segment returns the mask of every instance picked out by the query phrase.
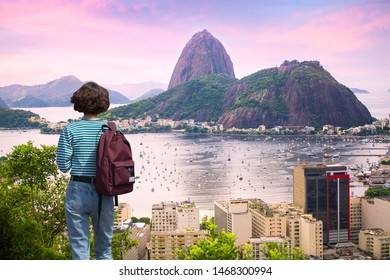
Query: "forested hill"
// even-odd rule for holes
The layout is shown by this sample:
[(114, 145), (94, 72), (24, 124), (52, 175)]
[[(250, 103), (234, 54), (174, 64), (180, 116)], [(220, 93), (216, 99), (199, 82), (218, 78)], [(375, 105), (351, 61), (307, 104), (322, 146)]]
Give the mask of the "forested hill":
[(38, 128), (39, 126), (39, 122), (34, 122), (30, 120), (31, 117), (35, 117), (39, 118), (39, 115), (36, 114), (29, 111), (22, 110), (16, 109), (8, 109), (0, 108), (0, 128)]
[(268, 127), (277, 126), (309, 126), (320, 127), (327, 124), (343, 127), (353, 127), (372, 123), (372, 117), (367, 108), (360, 102), (352, 91), (340, 83), (316, 61), (305, 61), (301, 62), (294, 60), (286, 61), (278, 67), (261, 70), (242, 79), (227, 91), (225, 95), (223, 112), (218, 122), (226, 127), (255, 128), (262, 124)]
[(139, 102), (109, 110), (104, 116), (109, 119), (126, 118), (142, 118), (146, 116), (174, 119), (174, 120), (193, 119), (198, 122), (213, 121), (222, 124), (226, 128), (258, 128), (260, 124), (269, 127), (278, 126), (311, 126), (318, 127), (328, 124), (343, 127), (352, 127), (372, 123), (372, 118), (367, 108), (361, 103), (350, 89), (340, 83), (316, 61), (285, 61), (281, 66), (262, 70), (238, 80), (223, 74), (216, 74), (183, 83), (157, 96)]
[(141, 118), (147, 116), (156, 117), (157, 114), (160, 118), (171, 118), (176, 120), (187, 119), (194, 119), (197, 121), (217, 121), (221, 112), (223, 104), (224, 95), (229, 86), (238, 80), (223, 74), (214, 74), (216, 75), (207, 76), (199, 79), (186, 82), (181, 84), (174, 88), (164, 92), (154, 97), (150, 98), (128, 105), (118, 107), (111, 109), (102, 116), (105, 118), (111, 119), (126, 118)]

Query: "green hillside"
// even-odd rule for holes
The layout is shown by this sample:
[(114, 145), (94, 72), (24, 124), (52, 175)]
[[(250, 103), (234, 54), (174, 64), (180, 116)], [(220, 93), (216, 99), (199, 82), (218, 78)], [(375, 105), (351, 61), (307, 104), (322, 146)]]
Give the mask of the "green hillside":
[(157, 115), (161, 118), (172, 118), (177, 120), (182, 119), (195, 119), (199, 121), (217, 121), (222, 108), (224, 95), (228, 87), (238, 80), (223, 74), (216, 74), (196, 80), (189, 81), (156, 96), (131, 104), (111, 109), (102, 116), (107, 119), (130, 118), (141, 118), (148, 115), (154, 117)]
[(0, 128), (38, 128), (40, 123), (36, 122), (31, 122), (28, 118), (35, 116), (35, 117), (39, 117), (38, 115), (33, 113), (29, 111), (21, 110), (6, 109), (0, 108)]

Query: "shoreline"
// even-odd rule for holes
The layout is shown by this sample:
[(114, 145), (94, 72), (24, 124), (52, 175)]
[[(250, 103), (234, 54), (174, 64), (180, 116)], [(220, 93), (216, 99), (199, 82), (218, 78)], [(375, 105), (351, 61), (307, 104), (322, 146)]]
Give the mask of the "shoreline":
[[(124, 131), (123, 133), (124, 135), (131, 134), (149, 134), (168, 133), (177, 134), (177, 133), (190, 135), (203, 136), (224, 136), (245, 137), (280, 138), (287, 138), (302, 137), (314, 139), (319, 138), (347, 139), (367, 139), (366, 141), (370, 144), (369, 140), (382, 140), (379, 142), (386, 143), (390, 143), (390, 135), (364, 135), (366, 136), (358, 135), (339, 135), (317, 134), (287, 134), (253, 133), (244, 133), (222, 132), (205, 133), (199, 132), (189, 132), (182, 130), (176, 130), (173, 129), (169, 130), (153, 130), (147, 131), (143, 130), (137, 131)], [(57, 131), (49, 132), (43, 132), (38, 128), (0, 128), (0, 131), (6, 131), (25, 132), (33, 130), (36, 130), (40, 132), (40, 134), (47, 135), (58, 135), (62, 132), (55, 132)], [(272, 140), (271, 138), (266, 140)]]

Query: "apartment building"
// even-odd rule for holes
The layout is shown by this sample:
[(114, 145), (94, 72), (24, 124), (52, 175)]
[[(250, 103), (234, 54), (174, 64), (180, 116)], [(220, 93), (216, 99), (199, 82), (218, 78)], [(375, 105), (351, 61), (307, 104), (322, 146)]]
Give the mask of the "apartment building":
[(371, 255), (373, 259), (380, 260), (390, 260), (390, 233), (385, 231), (382, 229), (368, 229), (364, 230), (361, 230), (359, 236), (359, 249), (363, 250)]
[(315, 219), (312, 215), (306, 214), (308, 215), (301, 215), (299, 219), (299, 230), (300, 234), (299, 239), (300, 248), (302, 249), (304, 254), (309, 257), (314, 257), (319, 259), (323, 259), (324, 250), (323, 245), (323, 221)]
[(280, 204), (268, 204), (264, 202), (260, 199), (252, 199), (248, 200), (249, 206), (249, 211), (252, 216), (252, 236), (250, 236), (254, 238), (267, 237), (274, 237), (285, 236), (287, 235), (287, 231), (286, 214), (278, 209), (280, 206)]
[(248, 200), (236, 199), (238, 200), (220, 201), (214, 201), (214, 207), (215, 223), (217, 226), (216, 231), (219, 232), (224, 229), (227, 233), (234, 233), (236, 236), (236, 245), (239, 246), (248, 242), (248, 241), (252, 235), (252, 216), (249, 210), (248, 204)]
[(288, 237), (262, 237), (258, 238), (250, 238), (249, 243), (250, 244), (252, 245), (253, 251), (254, 260), (266, 260), (266, 258), (263, 252), (263, 248), (265, 247), (265, 244), (270, 242), (279, 243), (283, 245), (283, 247), (284, 247), (288, 246), (290, 253), (292, 249), (291, 246), (291, 239)]
[(179, 248), (190, 247), (194, 245), (199, 241), (204, 238), (208, 235), (208, 231), (202, 230), (193, 230), (189, 229), (187, 230), (180, 230), (164, 232), (152, 232), (150, 242), (148, 246), (149, 250), (148, 251), (148, 259), (153, 260), (176, 260), (176, 249)]
[(152, 207), (152, 231), (160, 232), (163, 231), (172, 231), (184, 229), (199, 229), (200, 222), (199, 213), (199, 208), (196, 207), (195, 203), (187, 201), (181, 202), (162, 202), (158, 204), (154, 204)]
[(131, 209), (130, 204), (126, 203), (119, 203), (119, 205), (114, 207), (114, 210), (116, 214), (115, 217), (114, 224), (114, 228), (118, 227), (124, 223), (127, 220), (131, 219), (132, 213)]
[(287, 236), (289, 236), (291, 240), (291, 247), (293, 248), (300, 247), (300, 219), (299, 215), (289, 215), (287, 219)]
[(182, 229), (188, 229), (199, 230), (200, 226), (200, 219), (199, 208), (197, 208), (193, 202), (184, 201), (184, 202), (179, 203), (177, 206), (177, 229), (181, 230)]
[(390, 197), (377, 197), (379, 198), (367, 199), (362, 199), (362, 229), (380, 228), (387, 232), (390, 232)]
[(164, 232), (175, 231), (177, 228), (177, 203), (175, 202), (160, 202), (162, 203), (152, 205), (152, 231), (159, 232)]
[(362, 228), (362, 202), (363, 198), (359, 197), (351, 197), (350, 200), (350, 241), (354, 243), (355, 244), (359, 244), (359, 235), (360, 231)]
[(200, 225), (199, 210), (193, 202), (187, 201), (182, 202), (160, 202), (162, 203), (152, 205), (152, 229), (150, 242), (148, 246), (149, 250), (148, 258), (155, 260), (172, 260), (176, 259), (175, 252), (177, 248), (192, 246), (199, 240), (207, 235), (207, 231), (203, 231), (199, 229)]

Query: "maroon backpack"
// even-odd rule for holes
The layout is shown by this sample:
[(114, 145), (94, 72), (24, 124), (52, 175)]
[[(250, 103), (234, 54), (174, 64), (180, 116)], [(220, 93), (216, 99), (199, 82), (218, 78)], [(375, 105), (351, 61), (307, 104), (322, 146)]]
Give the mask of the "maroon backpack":
[(128, 141), (121, 131), (117, 130), (115, 122), (109, 122), (108, 125), (103, 125), (102, 127), (103, 133), (98, 143), (96, 159), (96, 180), (95, 182), (96, 190), (100, 195), (109, 196), (115, 196), (117, 205), (117, 195), (128, 193), (133, 191), (133, 186), (135, 181), (134, 164), (131, 147)]

